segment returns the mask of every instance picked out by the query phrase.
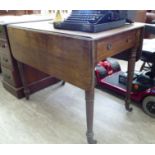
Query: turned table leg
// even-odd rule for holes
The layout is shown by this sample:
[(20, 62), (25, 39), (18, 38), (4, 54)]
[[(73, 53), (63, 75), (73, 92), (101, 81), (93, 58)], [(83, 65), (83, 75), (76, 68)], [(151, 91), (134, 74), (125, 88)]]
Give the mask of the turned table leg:
[(94, 104), (94, 88), (93, 90), (87, 91), (85, 91), (86, 106), (86, 110), (87, 126), (87, 132), (86, 134), (88, 143), (90, 144), (94, 144), (98, 142), (97, 141), (93, 139), (94, 134), (93, 131), (93, 120)]
[(134, 71), (136, 58), (136, 53), (137, 49), (132, 49), (130, 55), (129, 54), (128, 67), (128, 78), (127, 87), (127, 91), (125, 103), (126, 110), (131, 111), (132, 111), (132, 107), (130, 107), (131, 97), (132, 82), (133, 80)]
[(24, 73), (23, 64), (21, 62), (17, 61), (19, 72), (20, 76), (24, 89), (24, 93), (27, 100), (29, 100), (30, 91), (27, 85), (27, 83)]

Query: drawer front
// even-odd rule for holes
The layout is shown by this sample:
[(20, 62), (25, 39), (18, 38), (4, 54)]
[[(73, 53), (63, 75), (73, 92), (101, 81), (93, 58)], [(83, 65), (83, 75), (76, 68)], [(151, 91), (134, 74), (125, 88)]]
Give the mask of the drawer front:
[(5, 29), (1, 24), (0, 27), (0, 38), (5, 39), (6, 39), (6, 36)]
[(136, 32), (138, 31), (133, 31), (129, 32), (126, 32), (122, 34), (110, 37), (103, 40), (100, 40), (97, 44), (97, 61), (99, 61), (105, 59), (107, 57), (109, 57), (119, 53), (127, 49), (131, 48), (137, 44), (135, 44), (136, 40), (137, 37), (135, 36), (137, 35)]
[(14, 74), (14, 71), (12, 71), (2, 66), (2, 76), (4, 81), (15, 87), (19, 86), (18, 85), (17, 80)]
[(0, 61), (2, 66), (7, 68), (11, 70), (13, 70), (13, 66), (12, 59), (10, 55), (11, 54), (9, 54), (2, 52), (0, 54)]
[(8, 42), (5, 40), (1, 40), (0, 38), (0, 52), (10, 53)]

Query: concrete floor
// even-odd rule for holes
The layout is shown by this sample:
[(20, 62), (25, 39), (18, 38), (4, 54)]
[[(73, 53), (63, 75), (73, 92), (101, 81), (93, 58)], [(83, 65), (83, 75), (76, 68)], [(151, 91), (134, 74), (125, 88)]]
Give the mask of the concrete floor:
[[(67, 83), (65, 86), (61, 87), (60, 83), (53, 86), (51, 86), (32, 95), (31, 96), (29, 101), (22, 99), (19, 100), (7, 92), (2, 86), (1, 81), (0, 83), (0, 143), (19, 143), (79, 143), (87, 143), (85, 137), (86, 127), (85, 110), (85, 106), (84, 91)], [(155, 143), (155, 119), (148, 116), (144, 113), (140, 107), (133, 105), (132, 104), (133, 110), (131, 113), (126, 111), (124, 107), (124, 100), (121, 98), (112, 95), (106, 92), (96, 89), (95, 92), (95, 104), (94, 125), (94, 129), (95, 137), (100, 144), (111, 143)], [(122, 61), (121, 62), (123, 70), (126, 67), (126, 63)], [(2, 78), (0, 75), (0, 80)]]

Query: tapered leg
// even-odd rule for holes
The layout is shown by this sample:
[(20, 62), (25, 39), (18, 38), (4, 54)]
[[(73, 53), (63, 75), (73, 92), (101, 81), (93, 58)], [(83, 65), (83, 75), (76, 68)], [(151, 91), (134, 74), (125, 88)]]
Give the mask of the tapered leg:
[(94, 88), (93, 90), (87, 91), (85, 91), (86, 106), (86, 110), (87, 126), (87, 132), (86, 134), (88, 143), (91, 144), (96, 144), (97, 142), (97, 141), (93, 139), (94, 134), (93, 131), (93, 120), (94, 104)]
[(20, 75), (21, 80), (24, 88), (24, 93), (27, 100), (29, 99), (30, 91), (27, 85), (27, 83), (26, 79), (24, 75), (23, 64), (22, 63), (18, 61), (19, 62), (17, 62)]
[(136, 53), (137, 49), (132, 49), (132, 50), (129, 57), (128, 66), (128, 76), (127, 91), (125, 104), (126, 110), (131, 111), (132, 111), (132, 107), (130, 107), (130, 100), (131, 94), (132, 84), (134, 72), (136, 57)]

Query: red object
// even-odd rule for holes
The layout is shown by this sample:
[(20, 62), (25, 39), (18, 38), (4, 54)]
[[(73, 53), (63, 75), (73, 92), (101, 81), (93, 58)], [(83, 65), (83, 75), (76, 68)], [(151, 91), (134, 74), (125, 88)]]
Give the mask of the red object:
[[(112, 90), (115, 92), (116, 92), (122, 95), (125, 95), (127, 91), (124, 86), (124, 89), (123, 87), (119, 87), (119, 85), (114, 85), (106, 80), (106, 79), (108, 76), (112, 76), (118, 74), (120, 74), (118, 73), (122, 71), (120, 69), (116, 71), (113, 70), (112, 67), (111, 63), (107, 61), (100, 61), (98, 64), (98, 66), (100, 66), (104, 68), (105, 70), (106, 68), (107, 73), (105, 77), (103, 78), (102, 78), (99, 76), (100, 72), (97, 68), (95, 69), (96, 79), (99, 86)], [(155, 96), (155, 88), (153, 85), (152, 88), (147, 89), (143, 91), (135, 92), (131, 92), (131, 99), (137, 102), (141, 102), (145, 97), (150, 96)], [(133, 88), (136, 90), (137, 90), (139, 86), (137, 84), (133, 84)]]
[(106, 70), (109, 76), (110, 75), (113, 73), (114, 73), (110, 63), (109, 62), (105, 60), (106, 61), (101, 61), (97, 64), (100, 66), (103, 66)]

